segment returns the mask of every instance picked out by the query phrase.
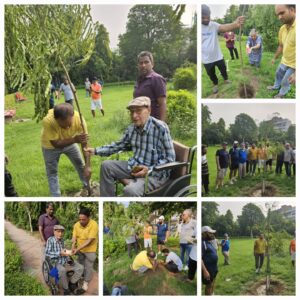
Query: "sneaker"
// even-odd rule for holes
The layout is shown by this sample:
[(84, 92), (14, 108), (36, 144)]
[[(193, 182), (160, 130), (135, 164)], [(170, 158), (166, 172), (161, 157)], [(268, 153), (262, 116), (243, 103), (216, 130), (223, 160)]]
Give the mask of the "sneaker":
[(280, 99), (284, 98), (284, 95), (280, 94), (275, 95), (273, 98), (276, 99)]
[(104, 111), (105, 110), (101, 109), (101, 112), (104, 117)]
[(82, 289), (85, 291), (89, 290), (88, 289), (88, 282), (87, 281), (83, 281)]
[(257, 268), (255, 272), (257, 275), (259, 272), (259, 268)]
[(64, 289), (64, 296), (71, 295), (71, 293), (69, 289)]
[(234, 183), (232, 179), (229, 183), (231, 185), (235, 184)]
[(217, 94), (218, 92), (218, 88), (219, 87), (215, 86), (213, 88), (213, 94)]
[(229, 80), (225, 80), (225, 82), (224, 80), (225, 84), (231, 84), (233, 82)]
[(270, 91), (278, 90), (278, 88), (276, 88), (273, 86), (267, 86), (267, 90)]
[(188, 271), (189, 269), (187, 265), (185, 265), (183, 269), (184, 271)]

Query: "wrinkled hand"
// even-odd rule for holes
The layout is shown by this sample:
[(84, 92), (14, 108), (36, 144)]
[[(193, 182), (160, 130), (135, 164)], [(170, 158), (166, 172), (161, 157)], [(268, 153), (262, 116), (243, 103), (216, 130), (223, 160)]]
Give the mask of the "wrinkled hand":
[(85, 166), (84, 169), (84, 177), (86, 178), (90, 178), (91, 176), (91, 168), (87, 166)]
[(91, 155), (95, 155), (95, 148), (91, 148), (87, 147), (82, 150), (87, 154), (91, 156)]
[(237, 19), (235, 21), (236, 24), (237, 22), (238, 26), (239, 26), (243, 25), (245, 21), (245, 16), (241, 16), (237, 17)]
[(82, 133), (80, 134), (75, 136), (74, 139), (75, 143), (87, 143), (89, 137), (88, 134)]
[(295, 84), (296, 78), (296, 73), (294, 73), (288, 78), (288, 82), (291, 84)]
[(146, 166), (140, 165), (142, 166), (137, 166), (141, 168), (140, 169), (138, 172), (134, 172), (134, 171), (130, 174), (134, 177), (140, 178), (141, 176), (142, 178), (146, 176), (148, 172), (148, 167)]

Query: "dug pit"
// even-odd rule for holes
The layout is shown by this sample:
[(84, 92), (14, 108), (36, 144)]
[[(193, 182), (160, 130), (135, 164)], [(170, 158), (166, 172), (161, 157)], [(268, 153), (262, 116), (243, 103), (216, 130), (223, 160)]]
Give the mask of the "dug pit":
[(255, 94), (255, 90), (253, 86), (249, 84), (245, 84), (243, 83), (241, 84), (240, 85), (239, 90), (239, 94), (240, 98), (254, 98)]
[(269, 183), (265, 182), (266, 183), (260, 183), (251, 188), (248, 194), (248, 196), (255, 197), (271, 197), (278, 196), (277, 194), (277, 190), (275, 186)]
[(285, 288), (285, 284), (281, 281), (277, 279), (271, 279), (270, 284), (268, 291), (267, 292), (266, 283), (266, 278), (264, 278), (262, 279), (251, 286), (247, 289), (247, 295), (256, 295), (260, 296), (269, 295), (283, 295)]

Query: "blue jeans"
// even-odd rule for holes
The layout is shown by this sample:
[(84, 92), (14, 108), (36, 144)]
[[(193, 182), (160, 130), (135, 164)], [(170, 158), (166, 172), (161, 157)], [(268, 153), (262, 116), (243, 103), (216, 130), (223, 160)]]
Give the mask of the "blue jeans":
[(279, 64), (278, 69), (277, 67), (275, 81), (273, 88), (276, 89), (280, 89), (279, 94), (281, 95), (285, 95), (289, 92), (290, 88), (290, 83), (289, 85), (288, 79), (295, 71), (296, 70), (283, 64)]
[(192, 248), (192, 244), (186, 244), (180, 243), (180, 257), (183, 264), (184, 264), (184, 257), (186, 256), (186, 262), (185, 264), (188, 265), (189, 261), (189, 256)]
[(73, 144), (62, 148), (48, 149), (42, 148), (48, 181), (50, 192), (52, 197), (60, 197), (61, 193), (59, 185), (58, 170), (58, 164), (61, 154), (66, 154), (74, 166), (79, 176), (82, 183), (86, 186), (87, 184), (83, 174), (84, 168), (84, 162), (80, 152), (78, 144)]

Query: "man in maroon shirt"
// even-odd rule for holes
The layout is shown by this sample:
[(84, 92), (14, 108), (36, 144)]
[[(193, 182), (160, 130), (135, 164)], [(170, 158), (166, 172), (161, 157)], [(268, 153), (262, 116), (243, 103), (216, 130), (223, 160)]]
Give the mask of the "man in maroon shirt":
[(161, 120), (165, 122), (166, 120), (166, 80), (159, 74), (153, 71), (154, 64), (153, 57), (151, 53), (147, 51), (142, 51), (138, 56), (138, 64), (139, 76), (136, 83), (135, 83), (133, 96), (136, 98), (142, 96), (148, 96), (151, 100), (151, 116), (157, 119)]
[(52, 236), (54, 235), (54, 226), (59, 224), (59, 222), (54, 215), (54, 203), (50, 202), (46, 204), (46, 213), (40, 216), (38, 221), (40, 237), (42, 242), (43, 246), (46, 246), (47, 239)]

